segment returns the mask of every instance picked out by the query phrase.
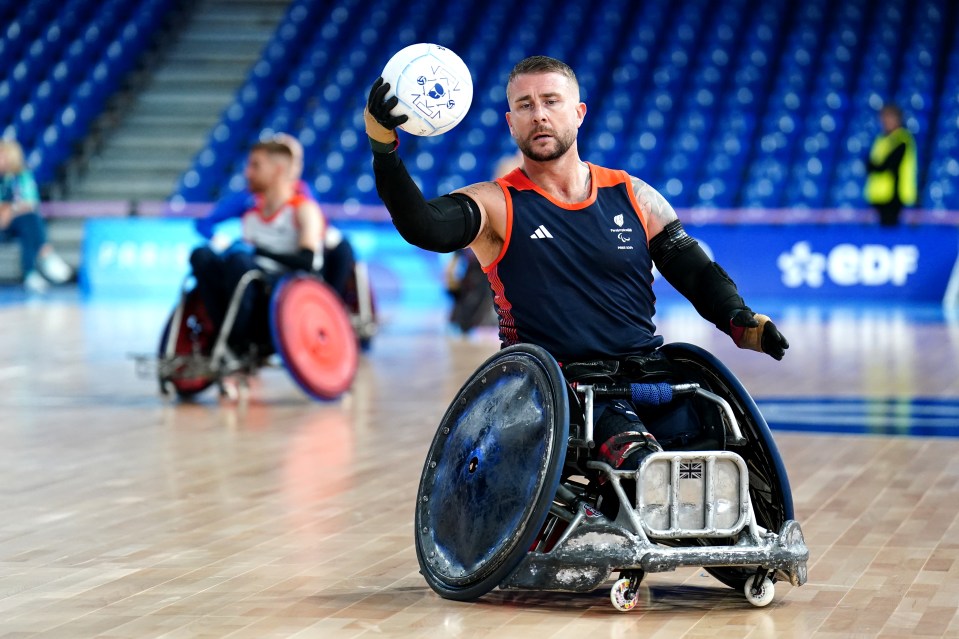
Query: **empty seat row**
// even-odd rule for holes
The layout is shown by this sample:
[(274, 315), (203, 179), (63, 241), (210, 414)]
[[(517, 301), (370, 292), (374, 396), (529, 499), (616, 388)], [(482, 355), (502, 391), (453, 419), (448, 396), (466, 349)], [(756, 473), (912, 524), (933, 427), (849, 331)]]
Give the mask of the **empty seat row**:
[(69, 0), (65, 3), (46, 0), (33, 0), (4, 8), (9, 20), (0, 38), (0, 126), (1, 135), (17, 138), (28, 152), (27, 163), (42, 184), (56, 180), (58, 169), (73, 155), (76, 146), (88, 133), (90, 127), (147, 47), (173, 5), (172, 0)]
[[(865, 156), (878, 129), (877, 110), (885, 100), (900, 101), (920, 148), (923, 206), (959, 208), (955, 190), (947, 183), (955, 166), (954, 139), (940, 134), (956, 123), (940, 113), (959, 110), (959, 102), (947, 99), (959, 89), (959, 65), (946, 63), (959, 57), (959, 11), (946, 0), (847, 0), (735, 0), (725, 3), (694, 0), (637, 3), (617, 0), (591, 7), (575, 1), (530, 0), (519, 20), (506, 0), (487, 2), (480, 12), (470, 4), (389, 0), (331, 2), (295, 1), (264, 55), (183, 178), (177, 192), (187, 199), (209, 200), (232, 188), (241, 188), (244, 150), (260, 136), (282, 129), (298, 135), (305, 147), (305, 177), (325, 201), (377, 203), (360, 116), (368, 88), (392, 53), (416, 41), (435, 41), (459, 52), (473, 72), (475, 88), (472, 110), (456, 130), (437, 139), (404, 137), (403, 154), (428, 196), (465, 183), (488, 179), (495, 162), (514, 148), (502, 115), (507, 109), (503, 87), (511, 66), (523, 56), (540, 53), (563, 58), (576, 69), (588, 111), (578, 139), (582, 156), (595, 162), (625, 168), (660, 188), (676, 206), (861, 207)], [(566, 29), (552, 28), (560, 15)], [(482, 19), (483, 29), (468, 28)]]

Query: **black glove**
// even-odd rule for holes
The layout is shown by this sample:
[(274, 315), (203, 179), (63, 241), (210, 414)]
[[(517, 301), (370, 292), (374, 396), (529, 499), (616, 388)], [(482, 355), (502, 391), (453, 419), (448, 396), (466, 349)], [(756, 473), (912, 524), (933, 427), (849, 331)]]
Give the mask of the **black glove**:
[(731, 336), (738, 347), (766, 353), (777, 360), (781, 360), (789, 346), (788, 342), (768, 316), (753, 313), (750, 309), (746, 308), (737, 311), (730, 320)]
[(364, 115), (366, 131), (374, 150), (384, 152), (392, 151), (396, 146), (398, 139), (394, 129), (408, 120), (408, 116), (404, 114), (398, 116), (391, 114), (391, 110), (399, 103), (398, 97), (394, 95), (388, 99), (384, 99), (390, 88), (390, 84), (385, 82), (380, 76), (372, 85)]
[(785, 354), (785, 350), (789, 348), (789, 344), (785, 337), (781, 334), (775, 324), (770, 320), (765, 323), (761, 339), (761, 345), (762, 351), (777, 360), (782, 360)]

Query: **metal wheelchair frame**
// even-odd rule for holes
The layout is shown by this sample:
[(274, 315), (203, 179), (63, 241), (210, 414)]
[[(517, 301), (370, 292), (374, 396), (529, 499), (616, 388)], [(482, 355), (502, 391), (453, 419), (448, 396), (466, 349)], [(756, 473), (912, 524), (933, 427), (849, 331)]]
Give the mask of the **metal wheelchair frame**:
[[(235, 399), (248, 388), (249, 378), (262, 368), (274, 368), (289, 367), (287, 362), (280, 363), (281, 357), (273, 357), (274, 350), (258, 354), (255, 342), (247, 352), (237, 353), (229, 346), (229, 339), (235, 325), (243, 297), (256, 282), (267, 282), (267, 276), (257, 269), (244, 273), (231, 295), (221, 328), (207, 355), (194, 338), (192, 352), (177, 354), (183, 328), (187, 297), (191, 291), (192, 275), (188, 275), (181, 284), (179, 301), (169, 322), (169, 328), (159, 356), (134, 355), (138, 375), (145, 377), (153, 374), (158, 377), (162, 395), (170, 395), (173, 379), (190, 379), (209, 380), (196, 391), (188, 390), (183, 392), (177, 387), (177, 394), (188, 396), (216, 383), (222, 396)], [(351, 313), (349, 307), (343, 306), (354, 333), (361, 343), (369, 343), (377, 328), (372, 305), (371, 293), (365, 265), (357, 263), (355, 271), (357, 313)], [(308, 394), (321, 399), (330, 398), (304, 384), (294, 371), (290, 370), (295, 380)], [(278, 348), (275, 334), (272, 339), (274, 348)], [(311, 277), (323, 280), (313, 273), (306, 273)]]
[[(748, 474), (744, 460), (735, 453), (727, 451), (666, 451), (649, 454), (637, 470), (618, 470), (601, 461), (588, 461), (585, 466), (602, 474), (610, 483), (619, 501), (626, 523), (611, 522), (579, 495), (560, 483), (557, 498), (566, 505), (552, 504), (550, 514), (567, 523), (566, 529), (547, 551), (541, 545), (528, 554), (501, 588), (519, 589), (592, 591), (614, 570), (624, 575), (613, 585), (610, 595), (613, 606), (624, 611), (633, 608), (638, 600), (637, 589), (644, 573), (671, 571), (683, 566), (712, 567), (757, 566), (755, 576), (745, 584), (744, 593), (749, 602), (757, 606), (767, 605), (775, 595), (774, 576), (798, 586), (806, 582), (808, 553), (798, 522), (788, 520), (778, 532), (770, 531), (758, 525), (748, 493)], [(670, 519), (673, 523), (668, 530), (653, 530), (641, 515), (641, 503), (633, 504), (622, 485), (623, 480), (635, 481), (638, 503), (646, 470), (658, 463), (667, 463), (672, 469)], [(676, 480), (683, 462), (705, 462), (706, 526), (692, 530), (675, 525), (680, 507)], [(719, 460), (728, 460), (739, 469), (742, 512), (734, 526), (720, 529), (710, 524), (716, 511), (711, 470)], [(595, 397), (629, 397), (629, 389), (622, 386), (579, 384), (573, 389), (584, 397), (584, 439), (571, 438), (569, 445), (593, 450), (593, 414)], [(725, 399), (694, 384), (671, 385), (672, 396), (697, 395), (715, 404), (721, 410), (731, 443), (742, 443), (746, 441), (730, 406)], [(671, 542), (686, 539), (728, 538), (746, 532), (733, 546), (666, 546), (656, 542)], [(552, 530), (547, 529), (542, 537), (548, 539)]]
[[(777, 578), (798, 586), (806, 582), (808, 553), (799, 523), (793, 519), (792, 498), (782, 461), (759, 410), (735, 376), (711, 355), (689, 344), (668, 344), (661, 349), (672, 364), (654, 375), (683, 383), (570, 383), (550, 353), (533, 344), (516, 344), (494, 354), (466, 381), (448, 408), (433, 439), (420, 480), (415, 517), (415, 542), (421, 571), (431, 588), (446, 599), (473, 600), (494, 589), (588, 592), (600, 587), (615, 571), (620, 575), (610, 590), (610, 600), (618, 610), (629, 610), (637, 605), (639, 584), (646, 573), (670, 571), (683, 566), (703, 567), (723, 583), (741, 590), (752, 605), (765, 606), (773, 599)], [(648, 413), (654, 422), (678, 396), (695, 403), (683, 409), (696, 411), (697, 434), (673, 450), (647, 453), (635, 470), (614, 468), (606, 458), (597, 459), (593, 425), (597, 398), (630, 399), (637, 408), (663, 406), (664, 411)], [(575, 403), (579, 412), (573, 421), (569, 408)], [(466, 516), (476, 518), (470, 526), (462, 523)], [(522, 408), (508, 407), (514, 398)]]

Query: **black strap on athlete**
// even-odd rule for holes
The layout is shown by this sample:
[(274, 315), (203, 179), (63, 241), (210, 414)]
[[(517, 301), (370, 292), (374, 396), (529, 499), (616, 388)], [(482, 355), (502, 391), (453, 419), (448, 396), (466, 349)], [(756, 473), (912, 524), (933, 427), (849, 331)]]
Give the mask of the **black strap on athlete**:
[(407, 171), (402, 161), (395, 152), (387, 153), (374, 152), (373, 165), (377, 191), (390, 214), (395, 227), (404, 239), (411, 244), (427, 250), (445, 253), (467, 247), (477, 236), (480, 228), (481, 216), (478, 206), (474, 200), (465, 194), (457, 193), (446, 195), (427, 201)]
[(723, 268), (709, 258), (696, 241), (687, 234), (679, 220), (673, 220), (651, 240), (649, 246), (652, 259), (666, 280), (693, 304), (699, 314), (727, 334), (731, 334), (730, 319), (740, 311), (748, 309), (735, 284)]
[(261, 247), (255, 247), (255, 253), (273, 260), (282, 265), (294, 270), (312, 271), (315, 252), (306, 248), (300, 248), (295, 254), (285, 254), (277, 253)]

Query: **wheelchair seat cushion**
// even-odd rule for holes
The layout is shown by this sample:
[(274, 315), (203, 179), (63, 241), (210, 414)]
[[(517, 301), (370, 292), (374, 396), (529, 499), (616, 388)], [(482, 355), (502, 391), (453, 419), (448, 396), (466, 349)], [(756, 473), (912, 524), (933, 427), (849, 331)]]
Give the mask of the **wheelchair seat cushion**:
[(601, 360), (577, 361), (564, 363), (562, 367), (566, 379), (570, 382), (595, 382), (625, 380), (634, 382), (643, 380), (666, 379), (674, 373), (675, 369), (665, 355), (661, 351), (657, 350), (647, 354), (639, 354), (627, 356), (619, 360)]

